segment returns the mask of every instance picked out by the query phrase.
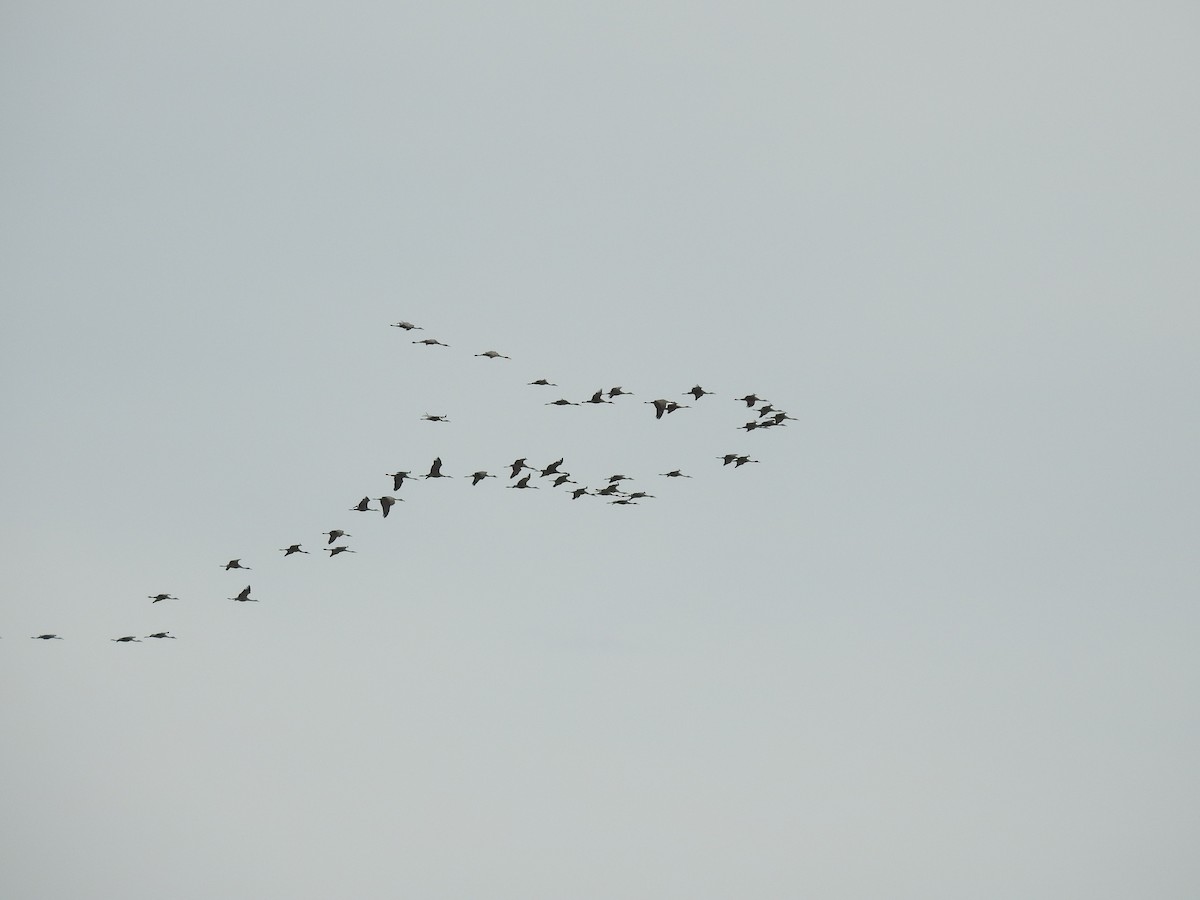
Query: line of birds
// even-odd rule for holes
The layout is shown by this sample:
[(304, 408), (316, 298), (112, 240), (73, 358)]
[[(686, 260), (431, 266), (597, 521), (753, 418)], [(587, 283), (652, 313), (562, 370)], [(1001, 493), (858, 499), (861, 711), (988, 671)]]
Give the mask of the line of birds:
[[(609, 476), (600, 486), (581, 486), (562, 467), (566, 459), (560, 458), (544, 466), (530, 465), (526, 456), (508, 463), (508, 488), (518, 490), (538, 489), (540, 485), (530, 483), (534, 476), (551, 479), (550, 488), (577, 485), (564, 492), (574, 501), (586, 496), (605, 497), (611, 505), (632, 506), (645, 499), (655, 499), (655, 495), (643, 490), (626, 491), (620, 486), (633, 478), (620, 473)], [(395, 496), (406, 481), (417, 479), (469, 478), (473, 487), (488, 479), (501, 477), (482, 468), (459, 477), (443, 472), (443, 459), (438, 455), (425, 475), (415, 477), (410, 469), (386, 473), (392, 480), (392, 493), (376, 497), (364, 496), (349, 509), (359, 512), (379, 511), (385, 519), (402, 498)], [(746, 432), (781, 426), (795, 418), (752, 392), (734, 400), (756, 411), (756, 418), (737, 428)], [(619, 397), (633, 397), (633, 393), (619, 385), (595, 391), (588, 399), (577, 401), (561, 398), (544, 404), (552, 407), (611, 404)], [(357, 552), (340, 541), (353, 536), (341, 528), (321, 533), (328, 538), (324, 548), (330, 557)], [(654, 407), (656, 421), (691, 406), (663, 397), (642, 402)], [(724, 465), (736, 468), (761, 461), (739, 453), (726, 453), (715, 457)], [(696, 402), (715, 393), (697, 384), (682, 394)], [(246, 585), (239, 593), (227, 599), (239, 603), (259, 601), (251, 595), (252, 586)], [(285, 558), (300, 554), (309, 555), (300, 542), (279, 549)], [(252, 571), (238, 557), (220, 565), (225, 571), (238, 570)], [(420, 420), (450, 425), (448, 414), (425, 413)], [(146, 596), (153, 604), (180, 599), (166, 592)], [(668, 479), (693, 478), (677, 468), (657, 474)], [(411, 341), (415, 345), (450, 347), (433, 337)], [(512, 359), (494, 349), (473, 355), (489, 359)], [(407, 321), (399, 321), (391, 325), (408, 332), (424, 328)], [(143, 642), (137, 635), (127, 635), (109, 639), (119, 643)], [(556, 383), (539, 378), (525, 384), (538, 387), (558, 387)], [(143, 636), (148, 639), (176, 639), (170, 632), (163, 631)], [(49, 633), (31, 636), (38, 640), (62, 640), (61, 635)]]

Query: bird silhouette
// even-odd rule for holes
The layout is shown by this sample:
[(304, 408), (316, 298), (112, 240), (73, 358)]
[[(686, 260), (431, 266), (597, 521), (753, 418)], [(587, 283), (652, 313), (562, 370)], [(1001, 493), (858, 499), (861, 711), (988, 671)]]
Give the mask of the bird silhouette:
[(148, 599), (151, 599), (153, 604), (164, 600), (177, 600), (177, 598), (165, 593), (161, 593), (156, 595), (148, 595)]
[(749, 394), (741, 398), (735, 398), (736, 400), (745, 402), (747, 407), (753, 407), (756, 403), (763, 402), (761, 398), (754, 394)]
[(426, 414), (422, 416), (422, 420), (425, 421), (445, 423), (449, 423), (448, 415), (442, 414), (434, 415)]
[(386, 473), (388, 476), (393, 478), (394, 485), (393, 490), (397, 492), (400, 490), (403, 483), (406, 479), (411, 477), (410, 472), (406, 471), (399, 471), (394, 473)]
[(723, 465), (727, 466), (732, 463), (738, 458), (739, 454), (725, 454), (716, 458), (723, 460)]
[(595, 392), (590, 399), (582, 402), (592, 404), (611, 403), (613, 401), (603, 398), (604, 391), (602, 389)]
[(142, 642), (134, 636), (124, 636), (119, 638), (113, 639), (109, 639), (116, 642)]
[(533, 469), (533, 467), (527, 465), (526, 458), (521, 458), (514, 461), (511, 465), (511, 471), (510, 478), (515, 478), (522, 469)]
[(383, 496), (378, 499), (383, 517), (387, 517), (393, 505), (398, 502), (404, 502), (401, 500), (391, 496)]
[(751, 459), (747, 456), (740, 456), (735, 459), (735, 468), (740, 467), (745, 464), (750, 463), (759, 463), (760, 461), (755, 459)]
[(328, 535), (328, 544), (332, 544), (341, 537), (351, 537), (353, 536), (339, 529), (335, 529), (328, 532), (322, 533)]
[(293, 544), (285, 548), (280, 548), (285, 555), (285, 557), (296, 553), (307, 554), (308, 552), (301, 549), (301, 544)]
[(570, 401), (564, 398), (560, 398), (560, 399), (546, 403), (545, 405), (565, 406), (566, 405), (580, 405), (579, 403)]
[(234, 569), (241, 569), (250, 570), (250, 567), (241, 565), (240, 558), (231, 560), (222, 567), (227, 570)]
[(533, 386), (557, 386), (557, 384), (550, 382), (546, 378), (541, 378), (526, 384)]
[(632, 392), (625, 391), (620, 385), (609, 389), (607, 396), (611, 399), (620, 396), (633, 396)]
[(570, 493), (572, 500), (576, 500), (583, 496), (588, 494), (588, 489), (585, 487), (580, 487), (582, 488), (573, 489)]
[(53, 639), (57, 639), (61, 640), (63, 638), (56, 634), (42, 634), (40, 635), (34, 636), (30, 639), (48, 640)]
[(159, 632), (144, 636), (148, 638), (165, 639), (177, 639), (172, 635), (168, 632)]
[(423, 330), (423, 328), (407, 321), (400, 321), (402, 322), (392, 323), (392, 327), (397, 327), (406, 331), (417, 330)]
[(540, 477), (545, 477), (552, 474), (559, 474), (559, 468), (564, 461), (564, 457), (557, 460), (558, 461), (553, 462), (540, 471)]
[(715, 392), (707, 391), (697, 384), (694, 387), (684, 393), (692, 396), (697, 400), (701, 399), (704, 396), (714, 393)]
[(661, 419), (664, 413), (665, 413), (670, 402), (664, 399), (658, 399), (651, 401), (644, 401), (644, 403), (655, 406), (655, 415), (656, 419)]
[(374, 511), (369, 505), (370, 497), (364, 496), (356, 505), (350, 508), (351, 511), (360, 511), (364, 512), (369, 511)]
[(438, 456), (432, 463), (429, 473), (423, 477), (426, 478), (432, 478), (451, 477), (441, 472), (442, 466), (442, 459)]
[(510, 357), (504, 355), (494, 350), (489, 350), (482, 353), (476, 354), (474, 355), (478, 357), (484, 357), (492, 359), (502, 358), (506, 359), (510, 359)]
[(531, 477), (530, 475), (525, 475), (514, 484), (506, 487), (517, 489), (538, 489), (537, 486), (528, 484)]
[(247, 585), (235, 597), (227, 598), (236, 602), (258, 602), (249, 596), (251, 591), (251, 586)]
[(682, 477), (691, 478), (692, 476), (683, 474), (680, 469), (675, 469), (677, 470), (672, 470), (666, 473), (660, 473), (661, 476), (675, 478)]
[(476, 485), (481, 481), (487, 478), (494, 478), (498, 477), (483, 470), (479, 470), (471, 474), (472, 486)]
[(434, 346), (449, 347), (449, 345), (445, 344), (434, 338), (426, 338), (428, 339), (415, 340), (411, 343), (429, 346)]
[(345, 546), (336, 546), (331, 548), (327, 548), (331, 558), (341, 553), (348, 552), (357, 552)]
[(665, 408), (668, 414), (684, 408), (692, 408), (688, 405), (680, 404), (674, 401), (669, 401)]

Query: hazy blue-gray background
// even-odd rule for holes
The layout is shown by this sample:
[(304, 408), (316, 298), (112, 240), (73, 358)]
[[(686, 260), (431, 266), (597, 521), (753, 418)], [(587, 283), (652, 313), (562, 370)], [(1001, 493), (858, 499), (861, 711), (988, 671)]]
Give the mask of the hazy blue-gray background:
[[(610, 3), (6, 3), (0, 35), (4, 451), (0, 630), (2, 894), (15, 898), (582, 898), (1182, 898), (1200, 893), (1197, 687), (1198, 331), (1197, 11), (1193, 3)], [(453, 479), (405, 485), (389, 520), (347, 510), (361, 495), (387, 493), (397, 467), (425, 471), (436, 454), (451, 474), (560, 457), (589, 484), (621, 471), (657, 497), (632, 508)], [(757, 391), (799, 419), (768, 433), (739, 434), (736, 395)], [(699, 384), (719, 393), (659, 423), (642, 402)], [(620, 384), (638, 395), (610, 406), (555, 409), (542, 403)], [(329, 528), (350, 530), (356, 554), (317, 553)], [(109, 638), (164, 629), (179, 640), (112, 645)], [(762, 459), (735, 472), (714, 458), (727, 451)], [(427, 327), (409, 336), (387, 325), (404, 317)], [(313, 554), (284, 559), (278, 549), (298, 540)], [(248, 582), (259, 604), (227, 601)], [(220, 570), (235, 555), (253, 572)], [(512, 361), (473, 358), (494, 347)]]

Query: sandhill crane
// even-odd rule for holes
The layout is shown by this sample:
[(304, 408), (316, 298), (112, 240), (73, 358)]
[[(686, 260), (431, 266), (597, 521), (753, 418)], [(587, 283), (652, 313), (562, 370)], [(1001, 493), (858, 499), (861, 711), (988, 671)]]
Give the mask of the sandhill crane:
[(134, 636), (124, 636), (114, 639), (109, 639), (116, 642), (142, 642)]
[(442, 474), (441, 470), (442, 466), (442, 459), (438, 456), (431, 465), (429, 473), (422, 477), (427, 478), (433, 478), (452, 477), (447, 475)]
[(683, 474), (681, 470), (675, 469), (677, 470), (672, 470), (666, 473), (660, 473), (661, 476), (674, 478), (683, 477), (691, 478), (693, 476)]
[(715, 392), (707, 391), (697, 384), (689, 390), (684, 392), (685, 395), (691, 395), (697, 400), (701, 399), (703, 396), (712, 394)]
[(744, 401), (747, 407), (753, 407), (756, 403), (765, 402), (755, 394), (749, 394), (741, 398), (734, 398), (738, 401)]
[(348, 547), (339, 545), (331, 548), (327, 548), (331, 558), (341, 553), (348, 552), (356, 552)]
[(735, 459), (735, 468), (740, 467), (745, 464), (750, 463), (759, 463), (760, 461), (755, 459), (751, 459), (747, 456), (740, 456)]
[(666, 404), (666, 412), (669, 414), (683, 408), (691, 408), (690, 405), (679, 404), (678, 402), (671, 401)]
[(757, 412), (759, 419), (775, 411), (776, 408), (770, 403), (767, 403), (758, 408)]
[(236, 602), (259, 602), (251, 597), (250, 598), (251, 586), (247, 585), (235, 597), (227, 598)]
[(529, 485), (530, 475), (525, 475), (514, 484), (507, 486), (508, 488), (519, 489), (538, 489), (537, 486)]
[(796, 421), (797, 419), (782, 411), (776, 411), (772, 417), (773, 420), (778, 424), (782, 424), (786, 420)]
[(356, 505), (350, 508), (351, 511), (360, 511), (364, 512), (369, 511), (374, 511), (369, 505), (370, 497), (364, 496)]
[(613, 401), (603, 398), (604, 391), (602, 389), (595, 392), (590, 399), (582, 402), (592, 404), (611, 403)]
[(398, 502), (403, 502), (401, 499), (386, 495), (379, 498), (378, 499), (383, 517), (387, 517), (392, 507)]
[(401, 321), (396, 323), (392, 323), (392, 327), (397, 327), (406, 331), (417, 330), (423, 330), (423, 328), (407, 321)]
[(476, 486), (481, 481), (487, 478), (494, 478), (499, 477), (490, 474), (484, 470), (480, 470), (471, 474), (472, 486)]
[(250, 567), (244, 566), (240, 563), (240, 558), (231, 560), (222, 567), (226, 570), (235, 569), (241, 569), (250, 570)]
[(557, 487), (567, 483), (576, 483), (571, 480), (568, 473), (560, 474), (553, 482), (552, 486)]
[(600, 490), (596, 491), (596, 495), (601, 496), (610, 496), (622, 493), (621, 492), (617, 483), (609, 483), (607, 486)]
[(156, 595), (148, 595), (148, 599), (152, 599), (152, 603), (156, 603), (165, 600), (177, 600), (177, 598), (165, 593), (161, 593)]
[(444, 423), (449, 423), (448, 415), (444, 414), (430, 415), (432, 414), (424, 414), (421, 418), (421, 420), (426, 421)]
[(656, 419), (661, 419), (663, 415), (667, 410), (667, 407), (670, 401), (663, 399), (658, 399), (651, 401), (644, 401), (644, 403), (655, 406), (655, 415)]
[(474, 355), (478, 357), (485, 357), (491, 359), (503, 358), (508, 360), (512, 358), (502, 354), (494, 350), (489, 350), (482, 353), (476, 354)]
[(654, 495), (650, 495), (646, 492), (642, 491), (637, 491), (627, 494), (627, 499), (631, 501), (643, 498), (654, 498)]
[(541, 470), (540, 471), (540, 477), (545, 477), (552, 474), (559, 474), (559, 468), (564, 461), (564, 457), (550, 464)]
[(610, 484), (614, 484), (620, 481), (627, 480), (633, 480), (628, 476), (621, 474), (615, 474), (606, 479)]
[(388, 476), (393, 478), (394, 485), (393, 490), (398, 492), (400, 489), (405, 479), (411, 477), (410, 472), (406, 471), (399, 471), (395, 473), (386, 473)]
[(557, 384), (549, 382), (546, 378), (541, 378), (526, 384), (533, 386), (557, 386)]
[(144, 636), (148, 638), (165, 639), (176, 639), (175, 636), (169, 634), (169, 632), (159, 632)]
[(279, 548), (285, 555), (285, 557), (298, 553), (303, 554), (307, 554), (308, 552), (301, 549), (301, 544), (293, 544), (285, 548)]
[(732, 463), (737, 459), (739, 455), (735, 453), (736, 454), (726, 454), (716, 458), (723, 460), (723, 465), (727, 466)]
[(621, 505), (638, 505), (635, 501), (628, 498), (623, 498), (619, 499), (610, 501), (610, 504)]
[(32, 636), (31, 639), (49, 640), (52, 639), (63, 639), (62, 637), (56, 634), (40, 634), (42, 635)]
[(576, 500), (583, 496), (588, 494), (588, 490), (585, 486), (581, 488), (573, 489), (570, 493), (572, 500)]
[(545, 405), (554, 405), (558, 406), (573, 405), (581, 405), (577, 402), (574, 402), (567, 400), (564, 398), (560, 398), (560, 399), (546, 403)]
[(434, 338), (428, 338), (426, 339), (411, 341), (415, 344), (421, 344), (427, 346), (433, 346), (450, 347), (447, 345)]
[(351, 537), (353, 536), (339, 529), (335, 529), (328, 532), (322, 533), (328, 535), (328, 544), (332, 544), (341, 537)]
[(521, 458), (514, 461), (511, 465), (511, 470), (510, 479), (516, 477), (522, 469), (529, 469), (533, 470), (533, 467), (527, 465), (527, 462), (526, 458)]
[(633, 396), (632, 392), (625, 391), (621, 386), (612, 387), (608, 392), (608, 396), (610, 399), (619, 396)]
[(760, 423), (757, 421), (750, 421), (739, 427), (737, 430), (744, 430), (748, 432), (756, 429), (760, 427)]

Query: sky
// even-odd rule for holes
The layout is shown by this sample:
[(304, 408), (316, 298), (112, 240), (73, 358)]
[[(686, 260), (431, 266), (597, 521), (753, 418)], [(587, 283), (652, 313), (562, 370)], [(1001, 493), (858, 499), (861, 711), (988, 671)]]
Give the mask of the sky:
[[(0, 279), (4, 466), (0, 566), (1, 892), (25, 900), (93, 898), (688, 898), (1194, 898), (1200, 890), (1198, 579), (1200, 308), (1197, 10), (1188, 3), (450, 2), (441, 4), (216, 2), (6, 3), (0, 33)], [(509, 491), (506, 466), (520, 456), (596, 487), (617, 472), (654, 497), (624, 507), (550, 487)], [(388, 519), (349, 507), (391, 491), (390, 471), (426, 472), (435, 456), (455, 478), (406, 482)], [(777, 429), (741, 432), (751, 391), (795, 418)], [(634, 393), (609, 405), (549, 407), (618, 385)], [(646, 402), (661, 396), (691, 405), (657, 421)], [(334, 527), (354, 553), (321, 552)], [(501, 475), (473, 487), (462, 476), (479, 468)], [(724, 453), (747, 454), (760, 463), (723, 467)], [(110, 642), (167, 630), (177, 639)], [(229, 602), (248, 583), (256, 603)]]

